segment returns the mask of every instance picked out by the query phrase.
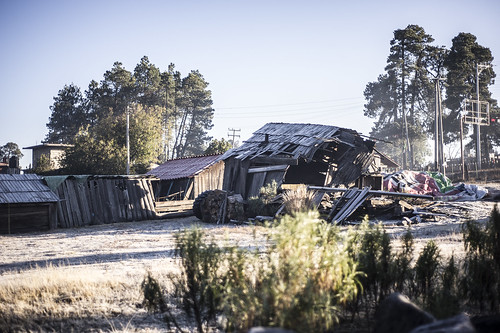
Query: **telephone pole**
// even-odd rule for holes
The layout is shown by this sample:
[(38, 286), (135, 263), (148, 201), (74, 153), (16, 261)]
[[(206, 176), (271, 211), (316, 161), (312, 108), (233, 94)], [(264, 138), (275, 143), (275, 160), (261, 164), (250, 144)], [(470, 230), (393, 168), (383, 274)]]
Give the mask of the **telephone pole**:
[(127, 157), (126, 174), (129, 175), (130, 173), (130, 148), (129, 129), (130, 125), (129, 118), (129, 107), (127, 104), (126, 111), (126, 141)]
[(230, 139), (232, 146), (232, 148), (234, 148), (235, 142), (235, 138), (239, 138), (240, 137), (239, 133), (237, 136), (236, 132), (240, 132), (242, 130), (240, 129), (228, 128), (228, 131), (232, 132), (232, 134), (228, 133), (228, 137), (233, 139)]

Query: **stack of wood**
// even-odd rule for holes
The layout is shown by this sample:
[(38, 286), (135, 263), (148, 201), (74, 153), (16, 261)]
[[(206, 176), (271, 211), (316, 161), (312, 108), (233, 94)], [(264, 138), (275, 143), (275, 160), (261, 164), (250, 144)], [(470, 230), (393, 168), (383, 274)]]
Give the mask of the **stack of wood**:
[(243, 199), (240, 194), (234, 195), (228, 195), (228, 191), (218, 190), (214, 190), (209, 192), (200, 206), (202, 218), (202, 221), (209, 223), (226, 223), (232, 220), (238, 220), (242, 219), (244, 215)]

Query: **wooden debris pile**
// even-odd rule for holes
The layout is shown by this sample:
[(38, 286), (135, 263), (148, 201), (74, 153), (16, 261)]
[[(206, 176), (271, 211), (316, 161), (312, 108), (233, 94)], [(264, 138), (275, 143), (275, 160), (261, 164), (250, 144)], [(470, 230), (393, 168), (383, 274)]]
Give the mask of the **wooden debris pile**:
[(200, 203), (199, 207), (194, 206), (194, 214), (203, 221), (209, 223), (214, 223), (218, 224), (222, 223), (226, 223), (232, 220), (244, 220), (244, 209), (243, 204), (244, 204), (242, 196), (238, 194), (229, 194), (229, 192), (222, 190), (212, 190), (204, 192), (203, 200)]

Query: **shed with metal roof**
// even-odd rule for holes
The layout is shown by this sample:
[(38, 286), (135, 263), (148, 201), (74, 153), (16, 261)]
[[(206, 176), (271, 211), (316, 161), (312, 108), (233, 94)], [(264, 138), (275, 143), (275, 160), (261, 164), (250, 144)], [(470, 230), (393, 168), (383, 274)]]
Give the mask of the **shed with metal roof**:
[(158, 201), (169, 200), (193, 200), (201, 193), (207, 190), (222, 189), (224, 170), (224, 162), (219, 160), (221, 154), (209, 155), (181, 158), (167, 161), (146, 173), (149, 175), (153, 175), (160, 179), (159, 185), (156, 189), (156, 196)]
[(57, 224), (56, 205), (59, 200), (58, 196), (47, 186), (43, 179), (34, 174), (0, 174), (0, 233), (5, 234), (24, 232), (47, 230), (56, 228)]

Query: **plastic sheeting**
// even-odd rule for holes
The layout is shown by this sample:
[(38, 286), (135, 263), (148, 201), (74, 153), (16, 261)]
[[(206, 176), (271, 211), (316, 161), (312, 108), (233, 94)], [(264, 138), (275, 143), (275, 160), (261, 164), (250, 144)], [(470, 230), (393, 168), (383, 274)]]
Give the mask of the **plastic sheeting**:
[(384, 175), (384, 190), (392, 192), (410, 193), (414, 194), (431, 195), (443, 201), (473, 201), (482, 199), (488, 193), (487, 189), (475, 185), (460, 183), (454, 186), (450, 179), (440, 173), (434, 172), (430, 173), (426, 172), (408, 171), (406, 170), (390, 174)]

